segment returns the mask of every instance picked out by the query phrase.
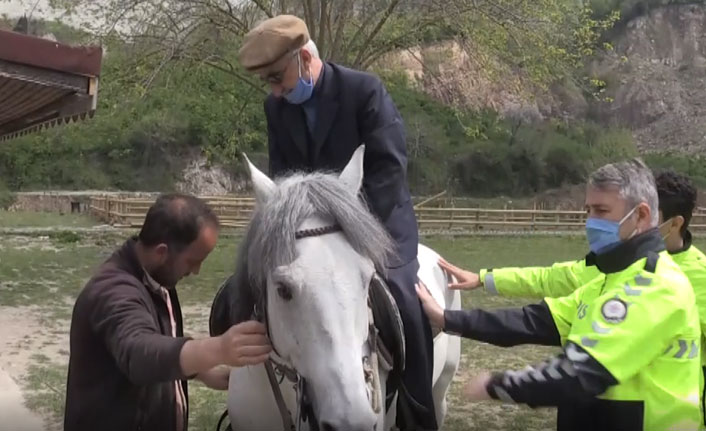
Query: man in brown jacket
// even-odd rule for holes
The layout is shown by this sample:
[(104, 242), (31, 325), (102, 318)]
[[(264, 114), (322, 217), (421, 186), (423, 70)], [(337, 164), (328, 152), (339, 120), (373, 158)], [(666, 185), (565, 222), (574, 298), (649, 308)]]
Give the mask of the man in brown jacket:
[(181, 310), (175, 286), (180, 279), (191, 274), (198, 274), (202, 263), (216, 245), (219, 231), (218, 219), (205, 203), (193, 196), (173, 194), (161, 196), (149, 210), (139, 235), (128, 240), (100, 267), (78, 296), (73, 312), (70, 336), (70, 357), (67, 386), (64, 431), (134, 431), (139, 430), (186, 431), (188, 419), (187, 379), (197, 378), (213, 389), (227, 389), (229, 369), (218, 365), (241, 366), (264, 362), (270, 351), (264, 328), (259, 322), (248, 321), (232, 327), (221, 336), (195, 340), (184, 336)]

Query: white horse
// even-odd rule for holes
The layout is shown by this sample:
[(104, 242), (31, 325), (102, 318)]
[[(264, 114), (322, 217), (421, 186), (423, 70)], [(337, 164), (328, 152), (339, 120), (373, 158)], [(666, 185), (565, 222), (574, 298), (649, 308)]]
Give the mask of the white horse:
[[(283, 377), (272, 385), (264, 365), (232, 369), (228, 397), (228, 414), (233, 431), (287, 430), (287, 414), (298, 430), (380, 431), (392, 429), (395, 423), (395, 403), (385, 412), (386, 384), (389, 368), (372, 341), (368, 303), (369, 286), (377, 268), (383, 268), (393, 242), (358, 197), (362, 183), (364, 147), (360, 146), (339, 176), (322, 174), (295, 174), (275, 182), (248, 162), (258, 207), (250, 225), (246, 247), (250, 280), (261, 287), (261, 305), (274, 351), (271, 357), (273, 362), (291, 370), (306, 384), (306, 395), (312, 415), (302, 423), (302, 385)], [(434, 336), (433, 394), (437, 419), (440, 429), (446, 413), (446, 395), (460, 360), (460, 339), (441, 332)], [(418, 275), (440, 305), (453, 309), (460, 309), (460, 293), (447, 288), (448, 276), (438, 265), (439, 254), (420, 244), (418, 254), (420, 267)], [(278, 407), (276, 392), (281, 402)]]

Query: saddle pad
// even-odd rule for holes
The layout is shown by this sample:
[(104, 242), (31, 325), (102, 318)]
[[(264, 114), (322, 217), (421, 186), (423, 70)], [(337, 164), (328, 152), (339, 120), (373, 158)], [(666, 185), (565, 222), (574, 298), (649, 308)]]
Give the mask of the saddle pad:
[(376, 273), (371, 282), (369, 290), (370, 303), (376, 328), (378, 329), (380, 338), (387, 351), (392, 354), (393, 364), (394, 369), (400, 372), (404, 369), (405, 359), (405, 345), (404, 326), (396, 303), (385, 281)]
[(241, 277), (236, 273), (227, 278), (220, 286), (215, 296), (211, 307), (209, 319), (209, 331), (211, 336), (218, 336), (224, 333), (233, 325), (243, 322), (252, 318), (255, 302), (248, 283), (243, 281)]

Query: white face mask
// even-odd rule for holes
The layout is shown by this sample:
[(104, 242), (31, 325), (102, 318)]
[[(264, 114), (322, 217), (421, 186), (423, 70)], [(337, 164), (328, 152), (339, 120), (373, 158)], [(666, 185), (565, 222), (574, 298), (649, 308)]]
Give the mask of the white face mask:
[[(658, 230), (659, 230), (661, 234), (662, 230), (662, 227), (670, 223), (671, 223), (672, 219), (671, 218), (666, 220), (663, 223), (658, 226)], [(670, 228), (666, 235), (662, 235), (662, 240), (665, 240), (671, 233), (671, 228)]]

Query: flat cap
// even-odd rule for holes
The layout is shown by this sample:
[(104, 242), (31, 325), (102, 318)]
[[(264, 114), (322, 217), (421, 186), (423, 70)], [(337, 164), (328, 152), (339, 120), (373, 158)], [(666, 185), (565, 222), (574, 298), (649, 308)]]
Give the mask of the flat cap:
[(274, 64), (288, 53), (304, 46), (309, 40), (310, 36), (305, 21), (293, 15), (279, 15), (262, 22), (246, 34), (242, 46), (239, 51), (239, 61), (245, 69), (252, 72), (261, 71)]

